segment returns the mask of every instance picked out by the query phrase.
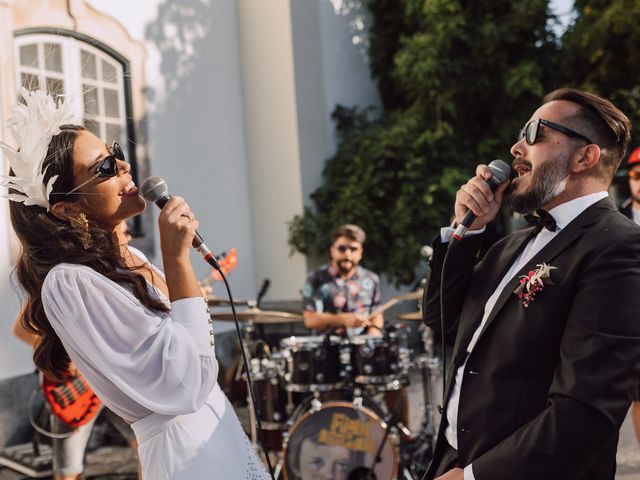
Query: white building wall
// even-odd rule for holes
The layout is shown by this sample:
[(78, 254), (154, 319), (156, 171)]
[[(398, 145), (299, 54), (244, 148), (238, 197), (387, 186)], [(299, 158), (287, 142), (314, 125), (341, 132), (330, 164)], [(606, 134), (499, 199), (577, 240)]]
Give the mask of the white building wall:
[(361, 107), (380, 107), (380, 100), (375, 83), (371, 78), (368, 61), (368, 29), (371, 23), (371, 18), (361, 0), (318, 0), (310, 2), (291, 0), (292, 26), (295, 63), (297, 113), (300, 150), (301, 179), (305, 204), (311, 205), (309, 195), (322, 184), (322, 172), (326, 159), (333, 155), (336, 150), (335, 126), (330, 116), (338, 104), (349, 107), (357, 105)]
[[(286, 222), (301, 210), (310, 193), (320, 185), (323, 163), (336, 149), (330, 115), (338, 102), (347, 105), (370, 105), (378, 102), (375, 86), (369, 76), (366, 55), (353, 36), (361, 34), (357, 17), (364, 11), (359, 2), (351, 2), (345, 11), (341, 0), (214, 0), (186, 5), (180, 0), (149, 0), (133, 3), (128, 0), (86, 0), (92, 7), (116, 19), (147, 50), (146, 83), (135, 87), (146, 91), (146, 111), (147, 139), (139, 131), (139, 139), (148, 145), (152, 175), (165, 177), (172, 193), (184, 196), (200, 218), (200, 232), (216, 252), (236, 246), (239, 253), (238, 266), (229, 277), (236, 298), (254, 298), (263, 278), (270, 277), (272, 285), (267, 300), (296, 300), (307, 270), (303, 256), (289, 256)], [(31, 352), (9, 333), (18, 310), (18, 297), (9, 284), (10, 264), (7, 204), (0, 206), (0, 330), (0, 380), (32, 371)], [(13, 69), (11, 16), (16, 0), (0, 0), (0, 68)], [(13, 75), (1, 75), (0, 83), (0, 121), (5, 122), (14, 99), (14, 85), (3, 81)], [(152, 32), (155, 25), (175, 40), (163, 44)], [(209, 268), (193, 256), (198, 275), (204, 278)], [(230, 323), (217, 322), (216, 329), (232, 328)], [(221, 284), (215, 285), (215, 294), (224, 296)], [(73, 0), (72, 8), (78, 8), (80, 0)]]
[[(19, 299), (10, 279), (13, 270), (12, 255), (15, 251), (15, 243), (11, 240), (12, 233), (10, 229), (8, 205), (6, 200), (0, 198), (0, 333), (0, 380), (31, 371), (33, 370), (31, 349), (14, 338), (11, 333), (14, 321), (19, 311)], [(0, 75), (0, 125), (5, 125), (15, 98), (13, 80), (13, 75)], [(13, 1), (0, 0), (0, 45), (11, 45), (13, 37)], [(0, 72), (13, 72), (13, 48), (0, 48)], [(0, 149), (0, 171), (4, 174), (8, 169)], [(11, 143), (12, 139), (5, 138), (6, 130), (0, 127), (0, 141)]]
[(320, 20), (322, 32), (323, 70), (325, 94), (325, 101), (328, 142), (333, 153), (336, 147), (335, 130), (330, 116), (337, 104), (350, 107), (357, 105), (361, 107), (373, 106), (380, 107), (380, 100), (376, 85), (370, 75), (368, 52), (368, 29), (373, 21), (362, 0), (319, 0), (320, 10)]
[(296, 105), (296, 95), (290, 9), (288, 0), (257, 1), (253, 0), (239, 0), (237, 4), (241, 59), (245, 133), (249, 171), (249, 183), (256, 280), (260, 282), (264, 277), (271, 280), (270, 298), (281, 299), (299, 299), (300, 279), (304, 277), (306, 270), (305, 258), (298, 254), (290, 255), (290, 249), (287, 243), (288, 234), (287, 223), (302, 207), (302, 198)]
[[(256, 293), (252, 227), (243, 117), (243, 98), (235, 2), (231, 0), (215, 0), (207, 4), (203, 2), (180, 23), (181, 18), (179, 9), (166, 17), (161, 14), (150, 22), (154, 28), (167, 29), (168, 35), (182, 39), (166, 45), (153, 34), (147, 33), (144, 43), (148, 48), (158, 50), (160, 65), (157, 77), (148, 80), (155, 95), (150, 95), (149, 134), (150, 159), (152, 174), (165, 178), (172, 194), (183, 196), (198, 216), (200, 224), (199, 232), (216, 254), (235, 246), (238, 251), (238, 267), (228, 276), (235, 296), (239, 298), (254, 298)], [(192, 258), (199, 277), (205, 277), (210, 268), (194, 254)], [(217, 295), (227, 297), (220, 283), (213, 286)], [(161, 2), (160, 8), (168, 8), (166, 2)]]

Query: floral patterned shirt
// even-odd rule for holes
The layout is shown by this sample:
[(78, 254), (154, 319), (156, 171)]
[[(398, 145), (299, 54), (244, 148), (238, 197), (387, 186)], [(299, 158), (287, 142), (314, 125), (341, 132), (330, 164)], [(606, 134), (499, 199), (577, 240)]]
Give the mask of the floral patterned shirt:
[(310, 273), (302, 290), (303, 302), (303, 310), (310, 311), (332, 313), (355, 313), (367, 315), (380, 303), (380, 283), (378, 275), (367, 269), (360, 266), (356, 266), (356, 271), (353, 276), (346, 280), (340, 277), (336, 268), (329, 263)]

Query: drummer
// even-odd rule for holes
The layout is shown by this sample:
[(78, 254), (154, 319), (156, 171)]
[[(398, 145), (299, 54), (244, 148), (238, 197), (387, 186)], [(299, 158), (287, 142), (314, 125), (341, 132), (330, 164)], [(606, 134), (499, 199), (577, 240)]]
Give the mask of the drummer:
[[(364, 334), (382, 335), (383, 317), (381, 313), (371, 317), (371, 313), (380, 302), (380, 281), (377, 274), (359, 265), (362, 258), (366, 234), (362, 228), (353, 224), (344, 224), (331, 233), (332, 243), (330, 249), (331, 261), (310, 273), (302, 290), (304, 323), (307, 328), (322, 330), (331, 328), (346, 331), (349, 336)], [(408, 421), (408, 403), (406, 387), (399, 390), (385, 392), (385, 400), (389, 411), (399, 411), (401, 420), (406, 426)]]
[(383, 317), (381, 313), (371, 317), (369, 316), (380, 301), (380, 282), (377, 274), (359, 265), (363, 254), (363, 247), (366, 237), (364, 230), (357, 225), (345, 224), (334, 230), (331, 235), (330, 262), (311, 272), (302, 290), (304, 323), (307, 328), (321, 330), (332, 328), (341, 329), (345, 328), (350, 336), (365, 333), (380, 334), (383, 326)]

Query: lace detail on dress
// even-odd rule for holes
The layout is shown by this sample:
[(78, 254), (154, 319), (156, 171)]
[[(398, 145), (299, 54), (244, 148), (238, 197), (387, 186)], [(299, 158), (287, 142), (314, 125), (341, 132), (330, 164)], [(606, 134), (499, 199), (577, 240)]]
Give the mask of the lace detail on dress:
[(245, 449), (247, 457), (247, 464), (245, 472), (245, 476), (246, 480), (270, 480), (271, 476), (265, 467), (259, 459), (248, 437), (243, 433), (242, 435), (244, 439)]

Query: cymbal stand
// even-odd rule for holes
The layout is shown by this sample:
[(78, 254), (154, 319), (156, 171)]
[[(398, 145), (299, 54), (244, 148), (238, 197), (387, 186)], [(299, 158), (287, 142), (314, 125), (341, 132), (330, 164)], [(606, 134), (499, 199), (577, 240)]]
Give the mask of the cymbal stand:
[(420, 357), (417, 362), (419, 366), (421, 375), (423, 395), (422, 418), (420, 433), (420, 437), (427, 437), (431, 440), (435, 437), (436, 429), (435, 407), (434, 403), (436, 396), (436, 387), (437, 381), (436, 374), (439, 370), (441, 359), (434, 355), (433, 344), (433, 334), (431, 329), (425, 325), (421, 324), (419, 328), (421, 331), (425, 354)]
[[(250, 394), (251, 387), (249, 384), (249, 376), (245, 374), (245, 381), (247, 384), (247, 401), (249, 417), (251, 440), (253, 445), (258, 445), (259, 441), (256, 425), (257, 416), (258, 412), (255, 411), (251, 399), (251, 392)], [(251, 352), (254, 340), (255, 326), (253, 320), (247, 320), (244, 333), (244, 342), (245, 354), (250, 360), (250, 368), (252, 368), (252, 352)]]

